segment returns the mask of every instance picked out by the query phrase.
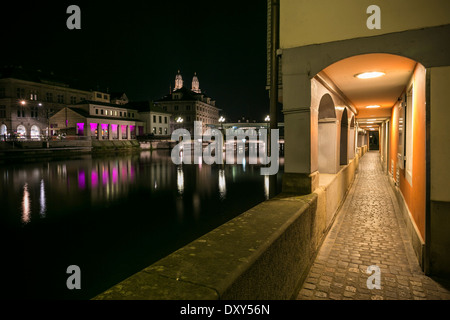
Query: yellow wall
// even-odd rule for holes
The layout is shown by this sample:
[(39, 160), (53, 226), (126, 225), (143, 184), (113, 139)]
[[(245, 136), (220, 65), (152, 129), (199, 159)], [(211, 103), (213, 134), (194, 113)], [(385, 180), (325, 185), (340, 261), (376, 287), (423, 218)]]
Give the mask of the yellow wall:
[(450, 193), (449, 189), (450, 175), (449, 164), (450, 166), (450, 131), (449, 127), (450, 107), (449, 99), (450, 77), (450, 67), (430, 68), (430, 77), (431, 87), (430, 91), (431, 117), (431, 140), (430, 144), (431, 150), (431, 200), (438, 201), (450, 201)]
[[(420, 64), (418, 64), (411, 79), (406, 88), (413, 84), (413, 126), (412, 185), (408, 182), (405, 176), (405, 169), (401, 169), (399, 177), (400, 190), (404, 198), (413, 220), (423, 240), (425, 236), (426, 182), (426, 161), (425, 157), (426, 151), (426, 125), (425, 121), (426, 117), (425, 100), (425, 79), (426, 69)], [(389, 169), (395, 181), (396, 179), (397, 162), (398, 126), (398, 104), (392, 108), (391, 128), (390, 141), (391, 149), (389, 163)], [(393, 172), (391, 169), (391, 161), (394, 161)]]
[[(360, 37), (365, 37), (420, 28), (450, 24), (450, 1), (446, 0), (321, 0), (317, 1), (307, 0), (280, 0), (280, 48), (288, 48)], [(366, 13), (367, 7), (371, 5), (378, 5), (381, 10), (381, 30), (369, 30), (365, 24), (370, 14)]]

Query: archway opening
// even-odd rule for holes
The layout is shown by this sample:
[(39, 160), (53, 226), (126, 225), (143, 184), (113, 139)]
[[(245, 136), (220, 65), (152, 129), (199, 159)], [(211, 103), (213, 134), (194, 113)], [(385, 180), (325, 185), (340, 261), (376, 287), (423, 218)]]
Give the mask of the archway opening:
[(3, 123), (0, 127), (0, 140), (2, 141), (6, 141), (7, 137), (7, 126), (4, 124)]
[(23, 125), (19, 125), (16, 130), (17, 136), (20, 139), (25, 139), (26, 137), (27, 132), (25, 127)]
[(337, 130), (338, 122), (336, 118), (335, 104), (330, 94), (326, 93), (321, 97), (318, 109), (318, 171), (321, 173), (337, 173), (339, 170), (337, 136)]
[(35, 125), (33, 125), (30, 129), (30, 135), (31, 139), (40, 139), (40, 129)]

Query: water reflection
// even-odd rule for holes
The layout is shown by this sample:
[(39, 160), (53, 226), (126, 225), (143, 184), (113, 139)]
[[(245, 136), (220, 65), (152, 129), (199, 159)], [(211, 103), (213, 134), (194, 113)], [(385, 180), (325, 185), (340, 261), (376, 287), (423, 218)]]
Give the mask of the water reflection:
[[(235, 189), (243, 183), (251, 183), (242, 188), (242, 192), (260, 192), (264, 199), (270, 199), (272, 192), (272, 184), (269, 176), (260, 176), (260, 166), (248, 165), (253, 159), (243, 156), (242, 162), (232, 165), (202, 165), (201, 157), (198, 164), (173, 165), (169, 152), (149, 151), (138, 154), (114, 157), (96, 158), (86, 156), (73, 160), (11, 165), (0, 168), (3, 182), (0, 186), (0, 195), (2, 202), (11, 204), (10, 212), (18, 211), (12, 207), (21, 206), (20, 215), (22, 223), (26, 224), (33, 220), (33, 213), (38, 214), (40, 218), (48, 218), (52, 213), (60, 211), (75, 211), (79, 208), (85, 208), (89, 210), (91, 205), (109, 206), (118, 201), (128, 201), (129, 193), (142, 192), (142, 200), (161, 194), (176, 194), (179, 201), (173, 204), (174, 209), (181, 221), (186, 210), (190, 211), (195, 215), (199, 215), (204, 202), (216, 199), (225, 203), (236, 196)], [(156, 203), (152, 203), (150, 207), (154, 207)]]
[[(272, 186), (272, 177), (261, 176), (259, 166), (253, 166), (247, 156), (245, 164), (223, 165), (189, 164), (173, 165), (169, 152), (152, 151), (137, 154), (102, 157), (82, 156), (71, 159), (11, 164), (0, 166), (0, 175), (3, 179), (0, 184), (0, 234), (14, 240), (10, 249), (19, 256), (15, 259), (8, 254), (8, 274), (14, 274), (14, 285), (8, 291), (14, 290), (18, 298), (26, 294), (27, 298), (56, 297), (73, 298), (74, 293), (59, 285), (67, 280), (64, 272), (70, 264), (82, 265), (90, 272), (92, 285), (81, 292), (87, 300), (97, 294), (96, 284), (107, 283), (116, 283), (176, 249), (222, 224), (268, 198), (268, 194), (275, 190)], [(23, 270), (34, 262), (33, 276), (21, 277), (30, 270)], [(39, 238), (39, 247), (28, 245)]]
[(46, 203), (45, 188), (44, 181), (45, 180), (41, 179), (40, 190), (40, 199), (39, 197), (40, 203), (40, 216), (43, 218), (45, 218), (46, 210)]
[(218, 180), (220, 198), (223, 200), (226, 198), (226, 185), (225, 172), (223, 169), (219, 169), (219, 182)]
[(181, 166), (177, 168), (177, 186), (178, 192), (181, 196), (183, 194), (184, 190), (184, 179), (183, 170)]
[(23, 192), (22, 209), (22, 222), (26, 224), (27, 223), (30, 221), (30, 196), (28, 190), (28, 185), (26, 182), (23, 188)]

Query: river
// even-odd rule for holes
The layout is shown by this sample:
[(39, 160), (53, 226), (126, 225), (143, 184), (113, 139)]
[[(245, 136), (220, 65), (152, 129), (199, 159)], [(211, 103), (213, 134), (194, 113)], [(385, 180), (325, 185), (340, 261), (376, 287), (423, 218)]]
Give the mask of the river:
[[(231, 219), (273, 195), (280, 189), (284, 158), (280, 158), (280, 172), (272, 178), (260, 175), (260, 166), (248, 164), (248, 157), (243, 164), (227, 165), (187, 164), (173, 165), (168, 149), (129, 154), (101, 156), (86, 155), (60, 160), (47, 160), (1, 164), (0, 169), (0, 235), (2, 243), (2, 297), (12, 299), (89, 299)], [(81, 273), (81, 289), (69, 290), (66, 284), (68, 277), (67, 268), (72, 265), (79, 266)]]

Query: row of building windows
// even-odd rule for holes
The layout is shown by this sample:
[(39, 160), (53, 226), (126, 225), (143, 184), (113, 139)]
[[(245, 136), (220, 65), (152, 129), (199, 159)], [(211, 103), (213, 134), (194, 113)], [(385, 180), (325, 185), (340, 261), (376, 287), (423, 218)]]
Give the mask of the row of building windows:
[(131, 112), (125, 112), (113, 110), (103, 109), (95, 109), (95, 114), (98, 115), (115, 116), (133, 118), (135, 117), (135, 114)]
[[(102, 99), (102, 94), (100, 93), (96, 93), (96, 97)], [(109, 99), (108, 95), (107, 94), (103, 94), (103, 99)]]
[[(156, 127), (153, 127), (153, 131), (152, 129), (153, 134), (163, 134), (163, 128), (161, 127), (158, 128), (158, 132)], [(164, 134), (168, 134), (168, 132), (167, 128), (164, 128)]]
[[(190, 105), (186, 105), (185, 108), (185, 110), (183, 110), (183, 106), (174, 105), (174, 111), (191, 111), (191, 107)], [(211, 108), (200, 107), (202, 106), (197, 106), (196, 110), (198, 111), (205, 112), (209, 114), (211, 114), (215, 112), (216, 111), (209, 109)], [(167, 107), (165, 106), (163, 106), (163, 110), (167, 111)]]
[[(28, 98), (33, 101), (37, 101), (39, 98), (37, 90), (30, 90), (28, 97), (25, 93), (25, 89), (21, 88), (17, 88), (16, 91), (16, 98), (20, 99), (24, 99)], [(45, 95), (45, 101), (50, 102), (54, 102), (54, 96), (52, 92), (46, 92)], [(65, 103), (65, 98), (64, 94), (57, 94), (56, 97), (56, 102), (61, 103)], [(80, 101), (84, 99), (83, 97), (79, 99), (75, 96), (70, 96), (70, 104), (75, 104)], [(5, 92), (5, 88), (0, 88), (0, 98), (6, 97)]]
[[(153, 115), (153, 123), (156, 123), (157, 121), (157, 116), (155, 115)], [(168, 123), (167, 116), (165, 116), (164, 119), (164, 123), (166, 124)], [(159, 123), (162, 123), (162, 116), (158, 116)]]

